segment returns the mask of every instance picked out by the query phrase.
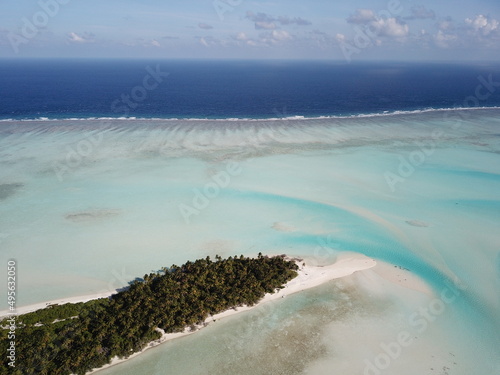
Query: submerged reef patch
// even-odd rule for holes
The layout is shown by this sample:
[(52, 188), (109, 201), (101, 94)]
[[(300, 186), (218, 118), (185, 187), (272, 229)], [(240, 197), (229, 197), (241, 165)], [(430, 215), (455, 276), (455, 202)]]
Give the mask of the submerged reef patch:
[(22, 183), (8, 183), (4, 184), (0, 184), (0, 200), (4, 200), (15, 194), (18, 190), (24, 186)]
[(95, 220), (104, 219), (112, 217), (119, 215), (122, 211), (115, 209), (93, 209), (84, 211), (76, 212), (65, 215), (65, 219), (76, 223), (81, 222), (89, 222)]
[(417, 220), (408, 220), (405, 222), (409, 225), (417, 227), (429, 227), (429, 224), (425, 222)]

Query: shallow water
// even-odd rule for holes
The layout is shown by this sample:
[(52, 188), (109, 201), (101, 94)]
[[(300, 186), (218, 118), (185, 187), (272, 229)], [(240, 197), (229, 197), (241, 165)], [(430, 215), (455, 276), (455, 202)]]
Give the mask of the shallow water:
[[(461, 291), (459, 299), (450, 308), (454, 319), (439, 321), (428, 334), (447, 344), (470, 329), (480, 348), (498, 345), (500, 299), (499, 295), (500, 143), (500, 109), (461, 112), (443, 111), (367, 117), (282, 120), (269, 121), (107, 120), (1, 122), (0, 127), (0, 243), (2, 260), (14, 258), (18, 260), (19, 306), (53, 299), (117, 289), (138, 276), (161, 267), (209, 255), (283, 253), (308, 257), (312, 263), (331, 264), (341, 251), (354, 251), (410, 269), (439, 291), (450, 282)], [(275, 373), (325, 373), (327, 367), (347, 369), (332, 341), (328, 332), (345, 330), (357, 321), (349, 315), (338, 324), (306, 309), (318, 298), (330, 307), (338, 303), (336, 293), (320, 293), (321, 297), (293, 297), (304, 304), (287, 301), (271, 310), (288, 317), (277, 319), (266, 340), (255, 333), (242, 341), (234, 336), (229, 347), (243, 347), (234, 358), (225, 349), (213, 355), (212, 330), (241, 329), (243, 316), (154, 350), (171, 359), (158, 368), (149, 363), (150, 354), (108, 371), (162, 374), (161, 368), (180, 366), (176, 358), (188, 342), (198, 347), (210, 372), (193, 365), (193, 373), (244, 373), (245, 365), (255, 373), (265, 371), (249, 366), (264, 356), (276, 355)], [(373, 327), (372, 313), (365, 313), (357, 324), (366, 327), (375, 343), (389, 331), (394, 318), (417, 306), (407, 294), (393, 291), (394, 308), (386, 313), (386, 306), (370, 299), (370, 292), (360, 286), (351, 300), (380, 314), (379, 327)], [(467, 373), (474, 361), (453, 368), (443, 352), (435, 372), (448, 365), (450, 374)], [(280, 334), (286, 321), (297, 342), (310, 342), (307, 348), (291, 346)], [(298, 327), (306, 325), (314, 334), (305, 337)], [(144, 365), (147, 371), (131, 370)], [(462, 328), (455, 333), (451, 323)], [(347, 344), (338, 351), (350, 351)]]
[[(412, 324), (411, 317), (419, 308), (429, 306), (431, 298), (387, 282), (369, 272), (333, 281), (317, 288), (287, 297), (258, 307), (254, 310), (213, 323), (193, 335), (161, 345), (125, 363), (102, 371), (102, 375), (146, 373), (151, 374), (179, 373), (184, 374), (308, 374), (322, 375), (338, 372), (344, 374), (370, 374), (371, 365), (380, 364), (379, 373), (415, 375), (430, 372), (454, 374), (493, 373), (495, 351), (481, 340), (471, 340), (465, 336), (469, 331), (455, 329), (460, 320), (454, 312), (453, 305), (447, 305), (444, 311), (434, 316), (425, 327)], [(398, 348), (395, 344), (401, 332), (408, 332), (409, 344)], [(384, 356), (387, 346), (392, 354), (387, 365), (377, 357)]]

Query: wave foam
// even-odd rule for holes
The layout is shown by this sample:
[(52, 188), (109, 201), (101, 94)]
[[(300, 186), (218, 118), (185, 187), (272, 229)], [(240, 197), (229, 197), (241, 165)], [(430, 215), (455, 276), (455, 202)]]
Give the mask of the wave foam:
[(469, 107), (429, 108), (413, 110), (401, 110), (377, 112), (373, 113), (344, 115), (327, 115), (310, 117), (298, 115), (283, 117), (255, 118), (198, 118), (182, 118), (177, 117), (173, 118), (165, 117), (137, 117), (133, 116), (129, 117), (105, 117), (85, 117), (51, 118), (47, 117), (27, 118), (16, 119), (12, 118), (0, 119), (0, 122), (43, 122), (50, 121), (54, 122), (65, 121), (184, 121), (195, 122), (204, 121), (227, 122), (236, 122), (279, 121), (304, 120), (344, 119), (360, 118), (386, 117), (438, 112), (443, 112), (485, 110), (499, 110), (500, 106), (492, 106), (490, 107), (484, 106), (482, 107)]

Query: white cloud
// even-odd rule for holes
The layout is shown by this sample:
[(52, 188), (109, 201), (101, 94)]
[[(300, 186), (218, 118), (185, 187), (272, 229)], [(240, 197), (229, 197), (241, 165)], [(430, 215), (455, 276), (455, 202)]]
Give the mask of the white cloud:
[(85, 42), (85, 39), (84, 39), (75, 33), (73, 32), (72, 31), (69, 35), (69, 40), (72, 42), (76, 42), (78, 43)]
[(287, 16), (283, 16), (275, 17), (271, 15), (264, 13), (258, 13), (256, 14), (248, 10), (245, 17), (249, 19), (254, 22), (255, 29), (267, 29), (269, 30), (277, 28), (277, 24), (284, 25), (290, 25), (307, 26), (312, 24), (311, 22), (300, 17), (291, 18)]
[(448, 48), (458, 40), (458, 38), (456, 35), (447, 33), (441, 30), (440, 29), (434, 37), (434, 41), (437, 46), (443, 48)]
[(72, 43), (86, 43), (93, 42), (95, 37), (93, 34), (89, 33), (85, 33), (82, 35), (78, 35), (78, 34), (74, 32), (70, 32), (68, 35), (68, 41)]
[(151, 39), (139, 38), (134, 42), (130, 42), (126, 43), (127, 45), (134, 46), (140, 46), (148, 48), (151, 47), (161, 47), (161, 45), (159, 41), (155, 39)]
[(287, 31), (283, 30), (275, 30), (272, 32), (272, 36), (275, 40), (279, 41), (283, 41), (291, 39), (291, 36)]
[(443, 31), (447, 30), (451, 30), (455, 28), (454, 27), (452, 20), (448, 18), (449, 19), (444, 19), (437, 22), (437, 26), (439, 30), (443, 30)]
[(236, 35), (235, 39), (239, 41), (245, 41), (249, 39), (245, 33), (244, 32), (240, 32)]
[(346, 42), (346, 36), (344, 34), (338, 33), (337, 33), (335, 38), (338, 42), (342, 43)]
[(253, 41), (257, 43), (252, 45), (257, 45), (267, 47), (271, 47), (275, 46), (282, 45), (295, 38), (288, 32), (284, 30), (272, 30), (274, 31), (264, 32), (259, 35), (258, 41)]
[(379, 17), (373, 10), (367, 9), (357, 9), (356, 12), (347, 18), (347, 22), (352, 24), (361, 25), (354, 28), (360, 28), (365, 31), (369, 35), (375, 34), (376, 36), (381, 37), (402, 38), (408, 36), (409, 32), (409, 26), (405, 23), (398, 19), (393, 17), (389, 18)]
[(215, 46), (222, 46), (226, 44), (225, 42), (210, 36), (206, 36), (204, 37), (198, 37), (199, 43), (206, 47)]
[(203, 37), (199, 39), (199, 42), (206, 47), (209, 47), (209, 45), (207, 41), (206, 42), (205, 37), (204, 39)]
[(366, 9), (357, 9), (356, 12), (347, 19), (347, 22), (357, 24), (365, 24), (370, 22), (376, 20), (376, 18), (375, 14), (372, 10)]
[(477, 15), (474, 19), (469, 18), (465, 19), (466, 25), (475, 32), (480, 34), (487, 37), (490, 33), (498, 32), (499, 28), (499, 23), (496, 19), (492, 19), (483, 15)]
[(466, 18), (462, 23), (453, 24), (452, 20), (449, 18), (436, 22), (437, 32), (432, 36), (432, 40), (437, 47), (444, 48), (460, 47), (464, 48), (485, 49), (498, 49), (500, 40), (500, 22), (493, 18), (485, 16), (480, 14), (470, 18)]
[(375, 21), (371, 22), (371, 26), (376, 30), (378, 35), (380, 36), (395, 37), (399, 38), (407, 36), (409, 33), (409, 25), (400, 23), (396, 18), (389, 18), (385, 19), (381, 18)]

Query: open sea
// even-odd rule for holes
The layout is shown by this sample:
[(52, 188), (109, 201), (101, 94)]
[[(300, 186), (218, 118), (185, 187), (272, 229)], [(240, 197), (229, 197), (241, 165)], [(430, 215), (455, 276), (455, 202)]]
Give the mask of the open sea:
[[(102, 375), (129, 374), (340, 374), (351, 375), (410, 374), (499, 375), (500, 367), (500, 64), (461, 65), (457, 64), (353, 63), (288, 61), (0, 60), (0, 261), (5, 266), (10, 258), (18, 263), (18, 306), (118, 289), (147, 272), (202, 257), (287, 253), (318, 264), (332, 264), (341, 252), (358, 252), (409, 270), (429, 284), (436, 293), (432, 296), (398, 286), (370, 270), (331, 282), (214, 323), (195, 334), (163, 344), (127, 362), (102, 371)], [(409, 332), (413, 343), (394, 349), (400, 332)], [(1, 287), (0, 310), (7, 309), (6, 289)], [(455, 297), (452, 302), (441, 302), (450, 290)], [(7, 280), (6, 267), (1, 266), (0, 278)]]
[[(296, 116), (310, 117), (379, 114), (388, 112), (461, 107), (500, 106), (498, 85), (499, 65), (420, 64), (398, 63), (366, 63), (348, 64), (331, 62), (241, 61), (200, 61), (54, 60), (2, 60), (0, 64), (0, 119), (31, 119), (46, 118), (53, 119), (115, 117), (199, 119), (263, 119)], [(497, 86), (490, 84), (479, 92), (479, 100), (474, 100), (476, 87), (490, 76)]]

